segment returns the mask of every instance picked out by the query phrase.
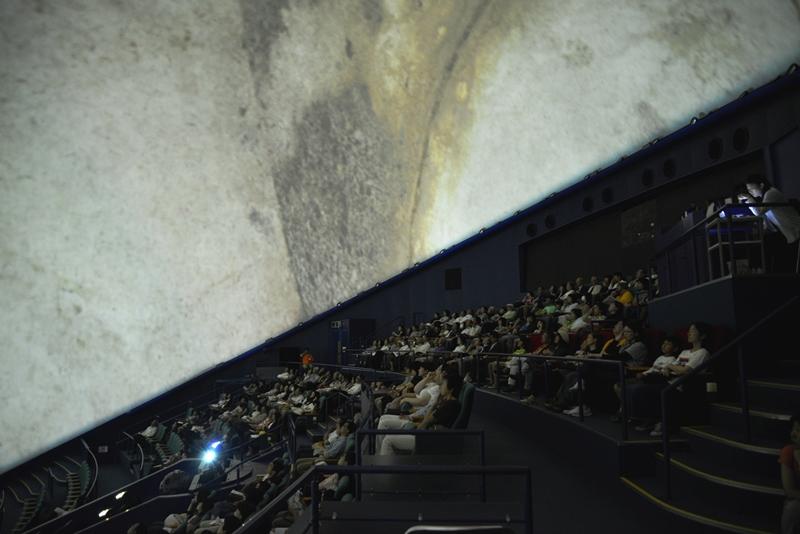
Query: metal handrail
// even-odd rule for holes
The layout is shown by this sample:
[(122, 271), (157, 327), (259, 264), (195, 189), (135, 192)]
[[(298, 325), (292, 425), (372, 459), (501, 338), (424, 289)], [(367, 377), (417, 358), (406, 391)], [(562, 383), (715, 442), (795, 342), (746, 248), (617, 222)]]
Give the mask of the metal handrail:
[(745, 428), (745, 437), (748, 443), (752, 438), (750, 428), (749, 405), (747, 390), (747, 383), (742, 346), (743, 341), (773, 319), (800, 301), (800, 296), (793, 296), (767, 315), (752, 325), (710, 356), (701, 364), (675, 379), (670, 381), (661, 391), (661, 407), (662, 445), (665, 467), (665, 489), (667, 498), (671, 498), (671, 455), (669, 439), (668, 414), (668, 405), (667, 398), (669, 393), (707, 369), (731, 349), (736, 347), (739, 366), (739, 380), (743, 419)]
[(652, 255), (651, 259), (660, 256), (669, 249), (674, 248), (675, 244), (685, 239), (696, 230), (706, 224), (711, 220), (718, 218), (719, 214), (727, 210), (734, 208), (749, 208), (753, 207), (758, 208), (762, 207), (766, 208), (779, 207), (797, 207), (792, 203), (787, 202), (785, 203), (738, 203), (726, 204), (714, 211), (714, 212), (692, 226), (677, 237), (670, 243), (661, 248)]
[[(288, 447), (287, 440), (283, 440), (267, 450), (256, 454), (250, 457), (241, 459), (238, 463), (228, 468), (221, 474), (203, 485), (205, 487), (209, 487), (221, 481), (225, 481), (230, 473), (241, 468), (245, 463), (253, 461), (275, 453), (282, 449), (286, 451)], [(237, 481), (239, 478), (238, 473), (237, 475)]]
[(520, 520), (514, 520), (509, 517), (504, 518), (507, 523), (523, 523), (526, 534), (532, 534), (532, 516), (531, 471), (529, 467), (515, 466), (453, 466), (411, 465), (376, 466), (346, 466), (318, 465), (309, 471), (312, 477), (311, 490), (311, 521), (313, 534), (319, 534), (319, 505), (320, 499), (319, 488), (316, 482), (318, 475), (331, 474), (347, 475), (358, 474), (433, 474), (456, 475), (522, 475), (525, 479), (525, 490), (523, 498), (523, 513), (524, 517)]
[(85, 494), (84, 498), (91, 498), (94, 494), (99, 473), (99, 462), (86, 441), (84, 439), (80, 439), (81, 442), (88, 453), (93, 463), (93, 477), (90, 485)]
[[(621, 436), (622, 441), (626, 441), (629, 434), (628, 430), (626, 392), (626, 363), (620, 360), (607, 359), (596, 357), (539, 355), (527, 353), (522, 354), (487, 352), (467, 353), (449, 351), (427, 352), (422, 353), (411, 350), (402, 351), (394, 350), (385, 352), (397, 355), (402, 354), (408, 354), (426, 356), (454, 356), (463, 361), (463, 357), (474, 357), (476, 361), (476, 370), (481, 368), (477, 364), (480, 359), (493, 359), (498, 362), (502, 358), (511, 358), (515, 357), (543, 361), (547, 372), (548, 361), (567, 362), (579, 364), (597, 364), (616, 367), (619, 378), (621, 400), (620, 404)], [(579, 421), (584, 422), (583, 397), (583, 377), (580, 373), (579, 366), (578, 395)], [(522, 382), (520, 379), (518, 389), (521, 398), (522, 392)], [(500, 384), (499, 379), (496, 386), (497, 391), (500, 392)], [(476, 374), (475, 383), (479, 382), (480, 376)]]
[(195, 463), (199, 464), (202, 460), (198, 458), (185, 458), (169, 466), (163, 468), (137, 480), (116, 489), (104, 495), (90, 501), (86, 502), (62, 515), (51, 519), (26, 532), (45, 532), (44, 527), (52, 527), (52, 526), (75, 517), (79, 513), (81, 513), (87, 509), (94, 507), (99, 507), (101, 503), (110, 499), (121, 492), (127, 492), (141, 484), (146, 480), (151, 479), (156, 479), (160, 480), (169, 470), (173, 470), (177, 468), (178, 464), (185, 463)]
[[(485, 465), (485, 435), (483, 430), (454, 429), (444, 428), (439, 430), (411, 428), (409, 429), (360, 429), (355, 431), (356, 453), (356, 465), (361, 465), (362, 458), (361, 449), (359, 446), (359, 436), (366, 436), (391, 435), (410, 435), (414, 436), (421, 435), (435, 435), (444, 436), (448, 435), (471, 436), (480, 436), (480, 450), (481, 464)], [(374, 448), (372, 443), (370, 443), (370, 449)]]
[(242, 526), (237, 529), (233, 534), (245, 534), (252, 531), (253, 528), (259, 526), (259, 521), (270, 518), (272, 510), (277, 506), (282, 504), (286, 500), (309, 480), (316, 470), (312, 468), (293, 481), (268, 503), (265, 507), (249, 517)]
[(143, 471), (145, 456), (144, 451), (141, 445), (129, 432), (123, 431), (123, 434), (133, 441), (137, 448), (138, 449), (140, 458), (141, 458), (139, 467), (137, 471), (137, 479), (140, 478)]
[[(797, 208), (796, 204), (789, 202), (783, 203), (732, 203), (721, 206), (712, 213), (693, 225), (678, 236), (674, 238), (650, 256), (648, 263), (651, 269), (656, 265), (658, 259), (668, 255), (677, 247), (690, 237), (692, 241), (692, 247), (695, 248), (696, 236), (696, 231), (702, 227), (708, 227), (709, 221), (721, 219), (718, 215), (727, 210), (736, 209), (765, 208), (782, 207), (792, 207)], [(695, 284), (700, 283), (699, 276), (700, 276), (696, 253), (693, 253)], [(729, 245), (733, 244), (731, 231), (731, 225), (732, 217), (725, 217), (728, 223), (729, 239)], [(651, 300), (656, 296), (652, 293), (654, 289), (652, 285), (648, 290), (648, 296)], [(752, 215), (752, 217), (764, 218), (765, 214)], [(669, 272), (669, 266), (667, 263), (667, 272)], [(662, 290), (661, 295), (664, 294)]]

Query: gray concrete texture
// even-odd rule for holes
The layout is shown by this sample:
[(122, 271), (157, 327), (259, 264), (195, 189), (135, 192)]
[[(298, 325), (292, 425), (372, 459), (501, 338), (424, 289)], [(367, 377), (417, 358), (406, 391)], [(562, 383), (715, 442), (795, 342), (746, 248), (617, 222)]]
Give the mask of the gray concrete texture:
[(780, 73), (800, 52), (800, 8), (790, 0), (336, 0), (143, 1), (95, 0), (1, 0), (0, 7), (0, 350), (0, 469), (4, 469), (241, 352), (564, 186), (602, 165)]

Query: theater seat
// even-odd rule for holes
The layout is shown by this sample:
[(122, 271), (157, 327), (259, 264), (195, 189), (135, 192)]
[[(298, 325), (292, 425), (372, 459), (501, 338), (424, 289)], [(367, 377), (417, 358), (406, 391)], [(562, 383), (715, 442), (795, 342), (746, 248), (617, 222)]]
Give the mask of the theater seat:
[(472, 410), (474, 394), (474, 385), (470, 383), (465, 383), (463, 386), (459, 396), (459, 402), (461, 406), (460, 412), (453, 426), (454, 429), (463, 429), (467, 428)]

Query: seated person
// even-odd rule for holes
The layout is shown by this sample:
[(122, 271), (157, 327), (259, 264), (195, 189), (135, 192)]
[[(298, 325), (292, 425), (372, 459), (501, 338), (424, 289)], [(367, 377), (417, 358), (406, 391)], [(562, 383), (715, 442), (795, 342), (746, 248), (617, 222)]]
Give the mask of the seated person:
[(312, 444), (312, 450), (314, 455), (320, 455), (324, 454), (325, 446), (337, 440), (341, 432), (342, 426), (346, 421), (340, 420), (336, 424), (334, 429), (329, 432), (324, 433), (322, 440)]
[(623, 337), (626, 341), (626, 346), (621, 349), (620, 355), (624, 361), (634, 368), (641, 367), (649, 367), (650, 363), (647, 346), (640, 340), (641, 333), (640, 328), (636, 323), (630, 322), (623, 328)]
[[(524, 390), (531, 393), (524, 401), (530, 403), (536, 401), (536, 395), (544, 390), (545, 378), (545, 366), (543, 360), (529, 359), (523, 363), (522, 370), (525, 376)], [(562, 336), (557, 332), (546, 332), (542, 334), (541, 345), (530, 354), (536, 355), (549, 356), (557, 356), (562, 357), (568, 354), (568, 347)], [(554, 368), (555, 362), (550, 361), (548, 369), (547, 380), (556, 379), (560, 380), (560, 375), (554, 372)], [(547, 384), (552, 388), (557, 387), (552, 381)]]
[[(576, 408), (578, 393), (578, 383), (583, 375), (583, 364), (575, 364), (566, 366), (558, 371), (563, 377), (563, 381), (552, 402), (545, 404), (549, 407), (557, 411), (562, 411), (570, 415), (578, 416), (579, 412)], [(578, 351), (576, 351), (575, 357), (588, 358), (600, 358), (600, 346), (599, 341), (592, 332), (588, 332), (581, 343)], [(584, 413), (585, 417), (591, 415), (591, 411), (588, 406), (584, 406)]]
[[(628, 405), (628, 417), (641, 422), (635, 429), (641, 431), (651, 432), (660, 414), (660, 394), (669, 375), (668, 366), (674, 364), (677, 360), (677, 355), (680, 350), (681, 342), (677, 337), (667, 336), (661, 343), (661, 354), (649, 369), (637, 375), (633, 381), (626, 384), (625, 398)], [(614, 388), (621, 401), (621, 392), (618, 384), (614, 384)]]
[(310, 458), (302, 458), (297, 460), (295, 464), (295, 468), (298, 474), (305, 471), (318, 463), (325, 463), (329, 460), (334, 460), (339, 458), (345, 451), (348, 437), (355, 431), (355, 424), (349, 420), (344, 422), (339, 428), (336, 438), (324, 445), (322, 449), (316, 453)]
[(441, 375), (441, 366), (434, 371), (428, 371), (424, 377), (414, 387), (412, 391), (399, 396), (386, 405), (387, 410), (399, 410), (402, 404), (409, 404), (413, 409), (435, 403), (439, 393), (439, 382)]
[[(452, 368), (443, 375), (441, 386), (441, 393), (435, 405), (415, 427), (420, 430), (444, 428), (451, 428), (457, 419), (461, 409), (458, 398), (462, 385), (462, 378)], [(388, 435), (383, 437), (379, 451), (379, 455), (390, 455), (396, 450), (413, 451), (415, 447), (415, 435)]]
[[(703, 346), (710, 330), (708, 325), (699, 322), (691, 324), (687, 333), (687, 340), (691, 347), (680, 352), (674, 363), (665, 363), (658, 372), (652, 372), (644, 379), (656, 387), (650, 388), (640, 387), (635, 393), (637, 398), (629, 400), (630, 405), (639, 418), (645, 419), (649, 418), (655, 420), (660, 416), (660, 391), (666, 383), (688, 372), (704, 363), (708, 358), (710, 354)], [(654, 427), (650, 434), (653, 438), (660, 436), (662, 432), (660, 421)], [(687, 406), (681, 406), (681, 410), (691, 409)], [(679, 402), (685, 404), (685, 400), (679, 397)], [(657, 400), (655, 400), (654, 391), (658, 392)]]
[(709, 351), (703, 346), (706, 341), (711, 328), (705, 323), (696, 322), (692, 324), (688, 330), (687, 335), (687, 339), (691, 347), (681, 352), (676, 361), (672, 364), (666, 366), (670, 377), (676, 377), (684, 374), (704, 363), (710, 355)]

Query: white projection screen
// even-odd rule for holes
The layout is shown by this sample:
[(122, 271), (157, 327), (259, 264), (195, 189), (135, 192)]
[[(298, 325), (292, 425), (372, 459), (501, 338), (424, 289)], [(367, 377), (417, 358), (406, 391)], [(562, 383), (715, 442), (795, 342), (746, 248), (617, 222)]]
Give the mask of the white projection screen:
[(465, 0), (221, 1), (4, 0), (0, 5), (0, 327), (3, 372), (0, 376), (0, 471), (4, 471), (192, 377), (571, 183), (587, 173), (686, 123), (691, 116), (720, 105), (781, 73), (799, 55), (800, 27), (797, 4), (787, 0), (628, 1), (620, 0)]

